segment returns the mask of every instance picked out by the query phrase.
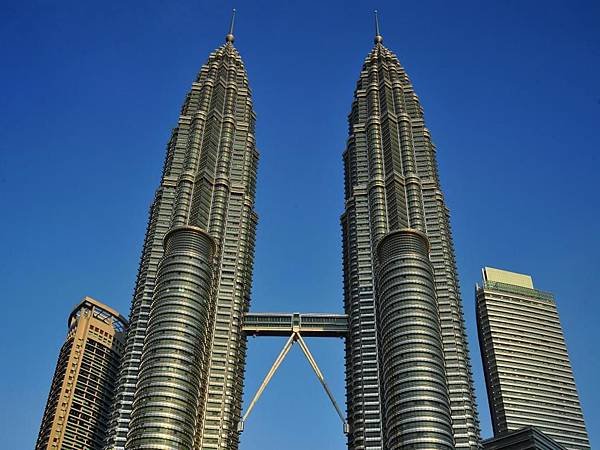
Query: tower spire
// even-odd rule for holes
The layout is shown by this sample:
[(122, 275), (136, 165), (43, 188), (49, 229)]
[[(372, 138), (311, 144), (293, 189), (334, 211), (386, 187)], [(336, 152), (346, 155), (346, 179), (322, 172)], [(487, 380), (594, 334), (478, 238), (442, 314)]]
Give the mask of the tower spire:
[(235, 7), (232, 11), (232, 13), (229, 30), (228, 34), (226, 36), (226, 42), (232, 42), (234, 41), (234, 37), (233, 33), (234, 29), (234, 25), (236, 10)]
[(378, 11), (374, 9), (375, 27), (375, 40), (374, 38), (375, 43), (379, 43), (383, 42), (383, 38), (380, 33), (379, 23), (378, 16)]

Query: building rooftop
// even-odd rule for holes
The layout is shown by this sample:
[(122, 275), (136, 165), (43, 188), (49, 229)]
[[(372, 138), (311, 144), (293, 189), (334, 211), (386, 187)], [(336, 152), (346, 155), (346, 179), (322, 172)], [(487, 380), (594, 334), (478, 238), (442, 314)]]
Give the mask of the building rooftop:
[(483, 277), (484, 281), (498, 282), (531, 289), (534, 289), (532, 277), (529, 275), (517, 273), (490, 267), (483, 267)]
[(96, 313), (97, 318), (104, 321), (111, 322), (120, 331), (127, 327), (128, 323), (127, 319), (114, 309), (91, 297), (85, 296), (73, 309), (73, 310), (69, 316), (67, 323), (70, 326), (74, 318), (78, 317), (78, 315), (82, 308), (94, 309)]

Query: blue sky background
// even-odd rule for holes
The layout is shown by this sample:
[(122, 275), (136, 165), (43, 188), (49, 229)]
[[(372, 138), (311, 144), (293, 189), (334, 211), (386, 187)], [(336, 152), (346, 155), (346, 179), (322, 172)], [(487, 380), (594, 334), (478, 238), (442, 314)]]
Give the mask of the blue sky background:
[[(419, 94), (439, 157), (440, 173), (451, 215), (484, 438), (492, 435), (474, 326), (474, 285), (481, 277), (480, 268), (487, 265), (533, 274), (536, 287), (555, 292), (592, 444), (600, 444), (599, 352), (600, 208), (598, 183), (600, 139), (600, 3), (593, 1), (399, 2), (231, 1), (211, 2), (186, 0), (130, 2), (51, 1), (7, 2), (0, 3), (0, 250), (0, 295), (4, 316), (0, 331), (0, 433), (3, 449), (32, 449), (70, 310), (85, 294), (93, 296), (128, 314), (150, 202), (158, 183), (166, 144), (186, 93), (209, 52), (222, 43), (232, 6), (238, 7), (236, 42), (248, 69), (257, 115), (257, 141), (261, 155), (257, 201), (259, 221), (252, 309), (256, 311), (342, 311), (340, 215), (343, 208), (342, 155), (347, 133), (346, 118), (362, 62), (372, 46), (373, 28), (372, 9), (379, 8), (385, 44), (399, 55)], [(242, 450), (345, 449), (341, 425), (299, 349), (293, 350), (252, 414), (242, 438)], [(275, 338), (250, 340), (245, 396), (252, 395), (284, 341)], [(338, 399), (343, 402), (343, 347), (341, 339), (309, 342)]]

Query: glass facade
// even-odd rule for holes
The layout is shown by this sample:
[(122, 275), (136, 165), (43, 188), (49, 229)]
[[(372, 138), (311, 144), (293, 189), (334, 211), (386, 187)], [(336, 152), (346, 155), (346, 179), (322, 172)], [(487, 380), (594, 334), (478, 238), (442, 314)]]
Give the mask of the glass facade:
[[(242, 329), (243, 317), (249, 306), (257, 214), (253, 211), (258, 157), (254, 135), (255, 119), (247, 75), (241, 58), (233, 44), (234, 38), (230, 32), (225, 43), (211, 54), (199, 73), (184, 102), (177, 125), (168, 144), (161, 182), (152, 205), (130, 317), (130, 324), (107, 446), (108, 449), (153, 448), (235, 449), (238, 445), (237, 423), (240, 417), (246, 345)], [(184, 246), (172, 254), (164, 253), (176, 240)]]
[(476, 288), (476, 304), (478, 333), (494, 433), (496, 437), (526, 426), (533, 426), (566, 448), (571, 450), (586, 450), (590, 447), (573, 375), (553, 294), (534, 289), (530, 276), (521, 276), (521, 280), (515, 278), (513, 273), (496, 269), (483, 268), (484, 282)]
[[(350, 449), (440, 448), (476, 449), (481, 445), (447, 209), (439, 185), (434, 147), (424, 124), (422, 108), (406, 74), (395, 55), (384, 47), (379, 36), (362, 69), (350, 113), (348, 146), (344, 154), (346, 209), (342, 217), (345, 315), (324, 320), (314, 315), (292, 315), (291, 320), (308, 333), (346, 335), (347, 411)], [(250, 315), (245, 329), (243, 320), (248, 311), (257, 218), (254, 203), (258, 155), (254, 139), (254, 116), (246, 72), (229, 33), (225, 44), (210, 55), (186, 98), (168, 146), (162, 178), (152, 205), (131, 312), (131, 320), (106, 449), (194, 448), (236, 450), (238, 443), (247, 331), (252, 331), (251, 322), (267, 318)], [(180, 241), (190, 249), (169, 253), (169, 245)], [(401, 322), (398, 313), (423, 319)], [(399, 358), (415, 361), (411, 371)], [(281, 318), (268, 314), (270, 322)], [(331, 320), (340, 320), (337, 329)]]
[[(408, 77), (395, 54), (384, 46), (382, 37), (377, 34), (374, 47), (365, 60), (356, 87), (349, 117), (349, 135), (343, 156), (345, 171), (345, 210), (341, 219), (343, 234), (344, 303), (350, 329), (346, 343), (346, 375), (348, 422), (350, 427), (349, 448), (353, 450), (402, 448), (402, 441), (392, 441), (391, 431), (382, 426), (392, 416), (383, 398), (394, 372), (384, 373), (387, 357), (379, 340), (386, 340), (386, 318), (384, 293), (377, 290), (378, 259), (376, 253), (377, 246), (389, 233), (405, 229), (422, 232), (428, 241), (430, 269), (422, 267), (427, 282), (435, 291), (411, 298), (425, 308), (430, 307), (433, 294), (439, 327), (433, 338), (437, 346), (440, 341), (444, 364), (438, 364), (437, 381), (447, 386), (447, 393), (440, 393), (442, 403), (449, 398), (454, 446), (459, 449), (475, 449), (480, 447), (479, 427), (449, 220), (449, 215), (440, 186), (437, 168), (436, 151), (424, 122), (423, 109)], [(435, 434), (418, 444), (407, 441), (404, 445), (422, 445), (426, 448), (448, 448), (450, 441), (436, 442), (448, 425), (444, 418), (435, 431), (426, 426), (419, 432)], [(408, 266), (405, 273), (393, 276), (412, 276)], [(400, 415), (409, 406), (399, 406)]]

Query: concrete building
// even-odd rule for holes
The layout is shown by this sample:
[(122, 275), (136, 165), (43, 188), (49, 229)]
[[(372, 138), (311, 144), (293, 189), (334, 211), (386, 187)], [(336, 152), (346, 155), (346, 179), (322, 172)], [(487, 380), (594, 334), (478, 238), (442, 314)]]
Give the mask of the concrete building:
[(553, 294), (535, 290), (531, 276), (485, 267), (483, 271), (483, 284), (476, 287), (476, 306), (478, 333), (494, 433), (495, 437), (500, 437), (505, 433), (518, 430), (526, 426), (534, 426), (566, 448), (572, 450), (590, 449), (589, 441), (560, 322)]
[(68, 319), (68, 333), (60, 352), (36, 445), (36, 450), (101, 450), (105, 439), (110, 415), (110, 406), (113, 398), (118, 372), (120, 357), (124, 347), (126, 320), (115, 310), (90, 297), (85, 297), (74, 309)]
[(345, 171), (345, 210), (342, 216), (345, 311), (348, 316), (349, 330), (346, 346), (347, 405), (350, 449), (394, 449), (398, 448), (475, 449), (480, 447), (479, 426), (448, 212), (441, 189), (436, 159), (436, 150), (424, 121), (423, 109), (408, 76), (395, 54), (383, 45), (383, 39), (376, 24), (375, 44), (362, 66), (349, 117), (349, 135), (343, 156)]

